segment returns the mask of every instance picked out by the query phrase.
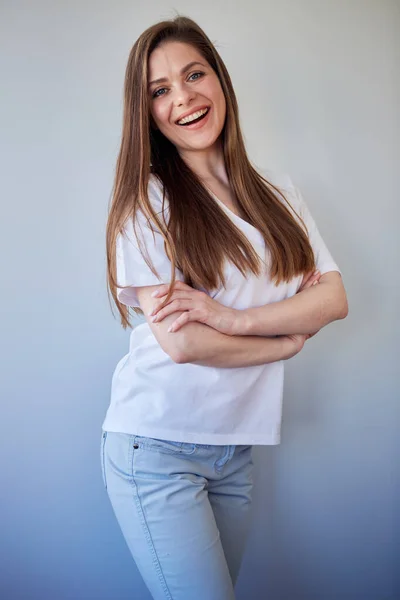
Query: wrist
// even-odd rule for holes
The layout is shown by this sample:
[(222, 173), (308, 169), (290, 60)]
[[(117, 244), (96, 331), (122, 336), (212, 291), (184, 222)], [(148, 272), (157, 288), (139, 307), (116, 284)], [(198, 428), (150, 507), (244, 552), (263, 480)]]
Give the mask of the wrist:
[(235, 321), (234, 330), (234, 335), (241, 336), (247, 336), (252, 335), (252, 320), (248, 310), (244, 309), (240, 310), (235, 310), (235, 316), (234, 323)]
[(270, 308), (268, 304), (263, 306), (246, 309), (241, 311), (243, 313), (241, 326), (243, 333), (240, 335), (246, 335), (253, 336), (251, 335), (266, 337), (277, 335), (277, 332), (272, 329), (271, 327)]

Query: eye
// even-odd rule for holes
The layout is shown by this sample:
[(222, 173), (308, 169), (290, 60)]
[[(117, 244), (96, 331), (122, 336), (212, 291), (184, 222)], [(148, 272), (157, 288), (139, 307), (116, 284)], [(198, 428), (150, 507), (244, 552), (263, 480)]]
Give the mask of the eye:
[(161, 93), (162, 92), (166, 90), (166, 88), (160, 88), (156, 90), (155, 90), (152, 95), (152, 98), (156, 98), (161, 96), (165, 94)]
[(196, 72), (192, 74), (191, 74), (188, 79), (194, 81), (198, 79), (204, 75), (204, 73), (202, 72)]

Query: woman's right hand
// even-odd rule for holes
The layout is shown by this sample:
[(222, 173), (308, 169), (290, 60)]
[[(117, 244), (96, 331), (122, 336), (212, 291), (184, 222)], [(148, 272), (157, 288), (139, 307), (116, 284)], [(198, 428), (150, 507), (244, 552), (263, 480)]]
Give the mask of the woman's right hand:
[(303, 279), (299, 289), (298, 289), (297, 293), (299, 293), (304, 290), (309, 288), (318, 283), (321, 276), (320, 270), (316, 270), (316, 271), (308, 273), (303, 276)]

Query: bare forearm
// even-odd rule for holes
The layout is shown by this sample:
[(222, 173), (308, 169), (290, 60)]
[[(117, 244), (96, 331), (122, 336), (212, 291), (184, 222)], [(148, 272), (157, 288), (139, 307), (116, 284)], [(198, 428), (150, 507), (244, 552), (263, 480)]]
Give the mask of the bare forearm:
[(293, 345), (288, 338), (264, 338), (256, 336), (229, 336), (221, 333), (205, 325), (197, 323), (189, 323), (182, 330), (182, 339), (184, 345), (181, 350), (179, 362), (224, 368), (234, 368), (260, 365), (286, 359), (293, 355)]
[(344, 318), (347, 314), (347, 300), (343, 285), (334, 285), (330, 282), (320, 281), (318, 285), (305, 290), (300, 293), (279, 302), (269, 304), (260, 307), (244, 310), (243, 320), (242, 335), (254, 335), (263, 336), (314, 333), (334, 320)]

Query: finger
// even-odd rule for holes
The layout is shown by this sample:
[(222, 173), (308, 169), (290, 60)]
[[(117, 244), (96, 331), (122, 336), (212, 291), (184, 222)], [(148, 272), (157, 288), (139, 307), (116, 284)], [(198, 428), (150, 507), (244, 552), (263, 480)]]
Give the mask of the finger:
[[(168, 292), (171, 286), (171, 284), (162, 284), (150, 295), (153, 297), (159, 297), (168, 294)], [(179, 280), (178, 280), (173, 283), (173, 288), (179, 290), (188, 290), (186, 291), (192, 290), (193, 292), (193, 288), (185, 283)]]
[(307, 289), (313, 285), (318, 282), (321, 275), (320, 271), (317, 271), (311, 275), (305, 282), (301, 287), (301, 290)]
[(182, 326), (191, 321), (195, 320), (193, 317), (191, 312), (187, 311), (186, 311), (175, 320), (168, 329), (167, 331), (171, 333), (174, 332), (178, 331)]
[(163, 296), (167, 294), (170, 287), (171, 287), (170, 284), (161, 284), (156, 290), (152, 292), (151, 297), (158, 297)]
[(312, 277), (316, 275), (317, 271), (318, 270), (314, 270), (304, 275), (303, 278), (302, 285), (308, 284), (306, 283), (309, 282)]
[[(170, 299), (166, 305), (164, 306), (167, 306), (173, 302), (173, 301), (178, 299), (193, 300), (192, 296), (190, 296), (187, 292), (183, 291), (182, 291), (177, 290), (173, 291)], [(158, 313), (158, 312), (163, 305), (165, 301), (165, 299), (160, 298), (162, 299), (157, 300), (152, 309), (148, 314), (148, 316), (153, 316)]]
[(303, 277), (302, 284), (300, 285), (304, 286), (310, 279), (314, 274), (316, 272), (311, 272), (307, 274)]
[(180, 311), (190, 310), (192, 307), (192, 302), (190, 299), (186, 299), (177, 299), (168, 304), (162, 309), (157, 312), (158, 313), (150, 318), (151, 322), (159, 322), (163, 320), (167, 316), (175, 312)]
[(310, 276), (306, 283), (306, 287), (309, 287), (314, 284), (313, 283), (319, 279), (321, 275), (319, 270), (317, 270)]

